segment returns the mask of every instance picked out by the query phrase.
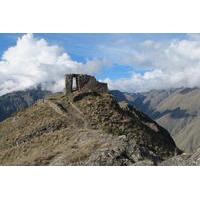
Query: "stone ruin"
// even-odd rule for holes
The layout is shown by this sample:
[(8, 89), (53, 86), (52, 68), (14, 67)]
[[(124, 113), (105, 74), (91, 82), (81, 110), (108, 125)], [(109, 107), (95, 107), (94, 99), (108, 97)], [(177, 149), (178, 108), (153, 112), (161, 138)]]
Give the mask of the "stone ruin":
[(92, 76), (85, 74), (69, 74), (65, 75), (65, 93), (66, 95), (77, 91), (82, 93), (93, 92), (101, 93), (108, 92), (108, 88), (107, 83), (104, 83), (98, 82), (94, 76)]

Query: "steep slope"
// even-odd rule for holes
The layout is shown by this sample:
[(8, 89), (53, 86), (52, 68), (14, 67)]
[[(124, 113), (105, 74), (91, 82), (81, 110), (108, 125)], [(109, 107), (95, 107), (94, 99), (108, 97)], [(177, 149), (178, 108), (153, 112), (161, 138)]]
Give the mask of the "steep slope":
[(181, 153), (167, 131), (139, 111), (130, 106), (124, 104), (120, 106), (111, 95), (106, 93), (100, 94), (92, 92), (68, 96), (58, 95), (52, 96), (47, 99), (38, 102), (32, 106), (0, 123), (0, 164), (3, 165), (156, 165), (162, 161), (175, 155)]
[(184, 153), (180, 155), (175, 156), (160, 163), (159, 165), (166, 166), (200, 166), (200, 149), (198, 148), (194, 153), (190, 154), (188, 153)]
[(12, 114), (30, 106), (39, 99), (41, 99), (50, 94), (50, 92), (46, 91), (42, 91), (42, 90), (38, 88), (36, 89), (31, 89), (23, 91), (19, 91), (0, 96), (0, 121), (2, 121), (7, 118), (11, 116)]
[[(140, 110), (144, 112), (149, 115), (152, 119), (156, 120), (160, 125), (167, 129), (175, 140), (177, 145), (182, 149), (187, 152), (192, 152), (196, 150), (200, 145), (200, 135), (199, 131), (200, 115), (200, 88), (178, 88), (180, 89), (164, 90), (153, 90), (149, 92), (144, 93), (130, 94), (124, 93), (124, 100), (136, 106)], [(122, 93), (118, 99), (119, 101), (122, 97)], [(117, 94), (116, 92), (113, 93)]]

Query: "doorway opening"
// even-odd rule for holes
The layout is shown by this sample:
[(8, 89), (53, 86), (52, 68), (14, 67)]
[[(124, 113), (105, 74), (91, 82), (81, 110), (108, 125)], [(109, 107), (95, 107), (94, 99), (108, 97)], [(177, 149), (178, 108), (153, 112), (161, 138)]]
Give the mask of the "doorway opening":
[(75, 77), (73, 77), (72, 80), (72, 91), (74, 91), (78, 90), (77, 82), (77, 78)]

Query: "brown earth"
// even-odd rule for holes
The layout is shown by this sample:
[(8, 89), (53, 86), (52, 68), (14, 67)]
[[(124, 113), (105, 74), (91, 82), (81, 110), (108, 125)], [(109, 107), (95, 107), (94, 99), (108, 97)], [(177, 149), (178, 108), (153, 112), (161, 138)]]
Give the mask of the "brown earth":
[(100, 94), (92, 92), (93, 93), (73, 94), (68, 96), (60, 95), (51, 96), (44, 100), (39, 101), (32, 106), (0, 123), (0, 165), (157, 165), (166, 159), (168, 159), (180, 153), (169, 133), (148, 117), (134, 108), (125, 104), (119, 105), (112, 95), (106, 93)]

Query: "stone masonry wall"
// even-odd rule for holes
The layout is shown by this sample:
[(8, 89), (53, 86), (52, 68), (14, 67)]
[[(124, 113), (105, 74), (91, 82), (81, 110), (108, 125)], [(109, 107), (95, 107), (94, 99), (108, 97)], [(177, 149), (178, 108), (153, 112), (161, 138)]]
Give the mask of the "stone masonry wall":
[[(108, 91), (108, 88), (107, 83), (104, 83), (98, 82), (94, 76), (92, 76), (85, 74), (69, 74), (65, 75), (65, 93), (66, 95), (70, 93), (77, 92), (75, 91), (84, 92), (94, 92), (103, 93)], [(76, 86), (77, 86), (76, 90), (73, 90), (72, 87), (72, 81), (74, 77), (76, 80)]]

